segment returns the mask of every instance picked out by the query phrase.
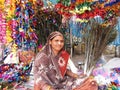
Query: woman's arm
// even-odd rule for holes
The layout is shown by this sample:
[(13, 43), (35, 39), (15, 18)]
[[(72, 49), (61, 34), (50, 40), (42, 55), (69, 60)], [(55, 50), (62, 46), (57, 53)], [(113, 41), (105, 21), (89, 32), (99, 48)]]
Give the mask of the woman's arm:
[(67, 75), (75, 79), (79, 77), (77, 74), (72, 72), (71, 70), (67, 69), (66, 74)]
[(67, 75), (73, 78), (78, 78), (78, 73), (77, 75), (78, 71), (78, 68), (74, 65), (73, 61), (69, 58), (67, 68), (66, 75)]
[(79, 72), (78, 68), (74, 65), (73, 61), (69, 58), (68, 63), (68, 67), (66, 68), (68, 68), (66, 73), (67, 75), (72, 77), (75, 78), (81, 78), (87, 76), (83, 74), (79, 74)]
[(74, 73), (78, 74), (78, 69), (70, 58), (69, 57), (68, 64), (68, 68)]

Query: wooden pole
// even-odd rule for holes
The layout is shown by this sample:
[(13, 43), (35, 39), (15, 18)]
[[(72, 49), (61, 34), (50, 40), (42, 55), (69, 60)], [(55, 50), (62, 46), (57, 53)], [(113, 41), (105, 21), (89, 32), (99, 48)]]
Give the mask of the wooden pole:
[(73, 55), (73, 47), (72, 42), (73, 44), (72, 39), (72, 29), (70, 27), (70, 42), (71, 48), (70, 55), (71, 59)]

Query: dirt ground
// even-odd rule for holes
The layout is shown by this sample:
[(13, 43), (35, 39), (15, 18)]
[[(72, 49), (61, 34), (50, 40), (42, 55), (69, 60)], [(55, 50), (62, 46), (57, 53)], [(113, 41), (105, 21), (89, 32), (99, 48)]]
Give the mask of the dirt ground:
[[(78, 62), (82, 62), (86, 59), (85, 58), (84, 54), (75, 54), (74, 56), (73, 54), (72, 60), (75, 64), (77, 67), (78, 63)], [(103, 55), (104, 59), (107, 61), (108, 61), (116, 56), (113, 54), (105, 54), (107, 55)]]
[[(83, 45), (79, 45), (75, 47), (72, 54), (72, 58), (71, 58), (77, 67), (78, 63), (79, 62), (83, 62), (85, 60), (85, 56), (84, 53), (85, 49)], [(105, 50), (103, 52), (103, 56), (104, 60), (108, 61), (113, 58), (116, 57), (118, 57), (119, 56), (120, 58), (120, 55), (116, 55), (119, 54), (120, 54), (118, 51), (117, 53), (118, 50), (115, 46), (111, 45), (109, 46), (107, 46)]]

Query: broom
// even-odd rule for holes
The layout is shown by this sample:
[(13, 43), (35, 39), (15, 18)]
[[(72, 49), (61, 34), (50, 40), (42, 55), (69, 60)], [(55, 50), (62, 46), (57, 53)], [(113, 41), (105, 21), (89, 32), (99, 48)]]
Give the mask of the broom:
[(115, 29), (116, 21), (117, 20), (115, 20), (111, 22), (105, 22), (101, 24), (96, 21), (93, 19), (89, 21), (84, 29), (83, 28), (84, 33), (83, 38), (85, 45), (85, 60), (84, 71), (84, 75), (85, 73), (88, 77), (90, 75), (93, 69), (93, 67), (94, 69), (97, 61), (98, 61), (106, 47), (108, 45), (113, 41), (114, 41), (117, 35), (117, 30)]

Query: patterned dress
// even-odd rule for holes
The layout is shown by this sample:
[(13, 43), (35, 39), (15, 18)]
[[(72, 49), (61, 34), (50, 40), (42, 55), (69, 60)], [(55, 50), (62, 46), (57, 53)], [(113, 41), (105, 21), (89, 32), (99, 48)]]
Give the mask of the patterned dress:
[(36, 57), (34, 64), (34, 69), (35, 83), (39, 84), (41, 87), (41, 90), (43, 90), (45, 89), (42, 89), (42, 86), (44, 86), (44, 84), (47, 84), (51, 86), (56, 90), (72, 90), (72, 87), (74, 87), (74, 81), (75, 79), (66, 75), (66, 71), (68, 70), (67, 67), (69, 56), (69, 55), (66, 51), (62, 51), (59, 55), (55, 56), (53, 54), (49, 55), (48, 53), (48, 55), (43, 52), (38, 53), (38, 55)]

